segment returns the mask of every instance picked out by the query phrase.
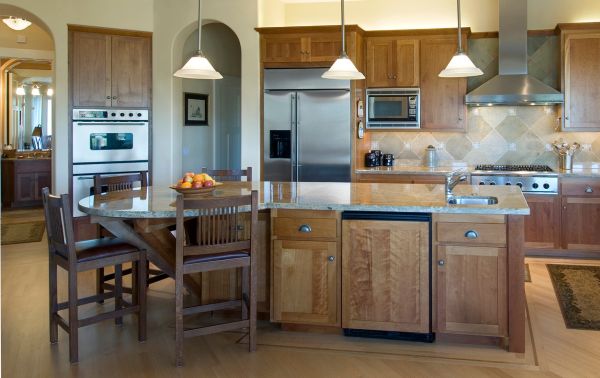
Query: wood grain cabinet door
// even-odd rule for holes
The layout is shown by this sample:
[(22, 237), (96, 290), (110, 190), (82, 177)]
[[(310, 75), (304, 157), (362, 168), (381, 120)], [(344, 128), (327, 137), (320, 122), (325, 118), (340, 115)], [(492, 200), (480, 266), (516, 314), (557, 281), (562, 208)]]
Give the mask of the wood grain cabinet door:
[(33, 201), (37, 200), (36, 189), (37, 188), (36, 181), (36, 177), (35, 173), (25, 172), (27, 173), (16, 173), (15, 176), (16, 188), (14, 202), (22, 202)]
[(437, 332), (446, 333), (489, 336), (507, 336), (507, 292), (506, 249), (502, 248), (471, 246), (444, 246), (438, 246), (437, 255)]
[(313, 35), (307, 38), (306, 44), (309, 46), (309, 56), (310, 62), (320, 62), (333, 63), (339, 56), (342, 50), (341, 43), (341, 36), (336, 33), (336, 35), (331, 35), (327, 34), (323, 35)]
[(406, 332), (429, 332), (429, 224), (421, 222), (360, 220), (344, 220), (342, 227), (342, 328), (348, 328)]
[(44, 187), (47, 187), (51, 189), (51, 173), (49, 172), (41, 172), (36, 174), (36, 191), (35, 195), (36, 195), (35, 199), (40, 201), (42, 200), (42, 196), (41, 191)]
[(525, 247), (531, 249), (547, 249), (560, 248), (561, 222), (560, 196), (536, 195), (525, 195), (530, 209), (530, 215), (524, 217)]
[(367, 87), (394, 87), (395, 82), (393, 78), (395, 56), (395, 39), (384, 37), (375, 37), (367, 39), (367, 73), (366, 77), (367, 81)]
[(600, 131), (600, 109), (598, 102), (600, 83), (600, 31), (588, 34), (571, 34), (564, 37), (564, 48), (563, 87), (565, 95), (564, 114), (564, 129), (576, 131)]
[(291, 63), (304, 61), (308, 59), (308, 55), (307, 52), (309, 48), (300, 36), (275, 36), (266, 36), (262, 38), (262, 61), (268, 63)]
[(113, 107), (129, 108), (142, 108), (150, 106), (151, 68), (151, 43), (149, 38), (144, 37), (122, 36), (112, 36), (112, 83), (111, 98)]
[(419, 40), (395, 40), (395, 51), (394, 72), (393, 77), (395, 86), (400, 87), (417, 87), (419, 84)]
[(328, 325), (339, 325), (337, 313), (337, 271), (338, 259), (336, 242), (309, 241), (275, 240), (273, 246), (273, 274), (272, 322)]
[(464, 97), (466, 93), (466, 78), (439, 78), (439, 74), (446, 66), (457, 50), (457, 41), (450, 39), (422, 39), (420, 46), (420, 52), (421, 128), (425, 130), (434, 130), (445, 131), (449, 130), (462, 131), (466, 128), (466, 106), (464, 102)]
[(73, 107), (107, 107), (111, 106), (111, 39), (110, 35), (81, 32), (73, 32), (72, 45), (72, 79)]
[(600, 251), (600, 196), (579, 197), (571, 196), (563, 196), (562, 201), (562, 220), (563, 242), (563, 248), (574, 250)]

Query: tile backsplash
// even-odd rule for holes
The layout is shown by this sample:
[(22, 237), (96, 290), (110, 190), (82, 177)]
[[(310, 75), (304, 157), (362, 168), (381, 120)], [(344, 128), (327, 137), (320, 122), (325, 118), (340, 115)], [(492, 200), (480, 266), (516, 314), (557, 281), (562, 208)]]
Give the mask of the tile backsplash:
[(468, 111), (467, 133), (432, 132), (371, 132), (371, 148), (394, 154), (396, 158), (396, 164), (420, 165), (425, 154), (425, 149), (429, 144), (438, 148), (439, 165), (452, 165), (458, 163), (473, 165), (478, 163), (491, 164), (546, 164), (554, 168), (558, 166), (558, 158), (549, 145), (555, 140), (562, 139), (570, 143), (579, 142), (583, 148), (576, 153), (574, 161), (576, 166), (585, 167), (600, 166), (600, 132), (560, 132), (559, 106), (522, 106), (516, 107), (497, 106), (493, 107), (470, 107)]

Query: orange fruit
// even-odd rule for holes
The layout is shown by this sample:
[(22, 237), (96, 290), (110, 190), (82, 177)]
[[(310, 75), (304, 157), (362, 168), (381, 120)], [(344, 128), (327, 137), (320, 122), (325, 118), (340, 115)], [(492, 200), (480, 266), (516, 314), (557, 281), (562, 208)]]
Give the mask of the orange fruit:
[(192, 183), (190, 182), (183, 182), (182, 184), (181, 182), (180, 188), (187, 189), (187, 188), (191, 188), (192, 187)]
[(204, 176), (201, 174), (197, 174), (193, 176), (193, 182), (201, 182), (205, 181)]

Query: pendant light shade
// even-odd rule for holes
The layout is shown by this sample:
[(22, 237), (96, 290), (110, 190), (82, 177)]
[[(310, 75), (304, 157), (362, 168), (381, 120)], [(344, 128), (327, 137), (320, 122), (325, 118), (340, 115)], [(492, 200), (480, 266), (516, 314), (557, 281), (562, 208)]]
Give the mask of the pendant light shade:
[(41, 95), (39, 87), (40, 86), (34, 85), (31, 91), (31, 95), (34, 96), (39, 96)]
[(201, 0), (198, 0), (198, 50), (195, 56), (191, 57), (183, 67), (175, 72), (174, 76), (183, 78), (196, 79), (221, 79), (224, 77), (218, 72), (217, 72), (202, 52), (201, 47), (202, 17), (201, 19)]
[(46, 91), (47, 96), (52, 97), (54, 93), (54, 92), (53, 88), (49, 88), (51, 87), (47, 88), (47, 93)]
[(23, 86), (20, 86), (16, 88), (16, 95), (20, 96), (24, 96), (26, 94), (25, 90)]
[(345, 46), (345, 33), (344, 10), (344, 0), (341, 0), (341, 22), (342, 44), (342, 50), (340, 56), (333, 64), (328, 71), (327, 70), (321, 77), (327, 79), (348, 80), (361, 80), (366, 78), (356, 67), (346, 53)]
[(446, 68), (439, 73), (439, 77), (453, 78), (460, 77), (466, 77), (479, 76), (483, 74), (482, 70), (476, 67), (469, 57), (464, 53), (462, 47), (461, 14), (460, 0), (457, 0), (458, 31), (458, 48), (456, 53), (452, 58)]
[(10, 28), (18, 31), (23, 30), (30, 26), (32, 24), (30, 21), (20, 18), (11, 16), (3, 19), (3, 22)]

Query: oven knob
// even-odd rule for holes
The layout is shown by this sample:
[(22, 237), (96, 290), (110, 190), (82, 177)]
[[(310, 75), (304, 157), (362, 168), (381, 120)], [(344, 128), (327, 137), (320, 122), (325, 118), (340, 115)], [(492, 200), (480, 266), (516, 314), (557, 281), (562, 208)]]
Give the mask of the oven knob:
[(543, 188), (547, 190), (548, 188), (549, 190), (550, 186), (548, 183), (544, 183), (546, 184), (543, 184)]
[(508, 182), (506, 183), (504, 184), (508, 186), (512, 185), (510, 182)]
[(485, 185), (485, 182), (481, 181), (480, 183), (479, 181), (479, 185)]
[(490, 185), (496, 185), (496, 183), (494, 182), (490, 182)]
[(523, 186), (523, 184), (519, 182), (516, 184), (519, 188), (522, 188)]
[(142, 115), (142, 113), (137, 113), (137, 117), (141, 117)]
[(534, 183), (532, 185), (533, 189), (538, 189), (539, 185), (540, 184)]
[(125, 116), (125, 113), (120, 113), (120, 116), (123, 117)]
[(115, 117), (113, 116), (116, 116), (116, 114), (117, 113), (113, 112), (112, 111), (111, 116)]
[(133, 117), (134, 114), (133, 113), (129, 113), (129, 117)]

